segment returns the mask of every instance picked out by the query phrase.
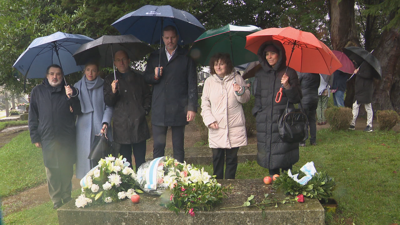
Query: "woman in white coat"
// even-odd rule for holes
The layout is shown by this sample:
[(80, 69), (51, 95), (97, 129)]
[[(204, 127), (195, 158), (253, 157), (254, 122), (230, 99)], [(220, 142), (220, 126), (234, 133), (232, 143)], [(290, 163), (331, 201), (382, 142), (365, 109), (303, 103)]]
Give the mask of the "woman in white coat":
[(201, 107), (202, 109), (201, 113), (204, 124), (209, 128), (209, 146), (212, 150), (213, 154), (213, 169), (217, 179), (223, 179), (224, 172), (225, 156), (226, 160), (225, 179), (235, 179), (236, 172), (238, 163), (238, 159), (237, 155), (239, 147), (247, 145), (247, 139), (245, 123), (245, 117), (242, 104), (250, 100), (250, 91), (246, 88), (246, 84), (242, 77), (235, 71), (231, 60), (229, 54), (217, 53), (210, 59), (210, 70), (211, 76), (206, 79), (203, 90)]
[[(107, 132), (106, 134), (109, 140), (112, 142), (111, 129), (107, 129), (111, 122), (112, 113), (113, 109), (105, 105), (104, 101), (103, 88), (104, 80), (98, 76), (99, 74), (99, 67), (97, 63), (92, 61), (85, 64), (84, 75), (81, 80), (74, 85), (79, 91), (79, 95), (78, 96), (80, 101), (82, 114), (78, 116), (76, 124), (77, 161), (76, 166), (76, 176), (79, 180), (86, 175), (91, 168), (90, 161), (88, 158), (93, 141), (96, 134)], [(92, 162), (96, 165), (97, 165), (97, 162)]]

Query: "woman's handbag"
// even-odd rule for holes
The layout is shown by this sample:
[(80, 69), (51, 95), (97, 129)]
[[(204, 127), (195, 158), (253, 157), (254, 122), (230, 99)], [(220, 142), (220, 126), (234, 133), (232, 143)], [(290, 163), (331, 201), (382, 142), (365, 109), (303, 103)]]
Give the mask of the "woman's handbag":
[(299, 109), (289, 108), (289, 101), (288, 101), (285, 109), (278, 121), (278, 127), (280, 138), (285, 142), (292, 143), (304, 141), (308, 138), (308, 119), (306, 114), (305, 114), (301, 103), (299, 103)]
[(94, 139), (90, 153), (88, 157), (91, 160), (100, 160), (100, 159), (105, 157), (112, 153), (112, 149), (111, 144), (106, 136), (105, 132), (102, 134), (97, 134)]

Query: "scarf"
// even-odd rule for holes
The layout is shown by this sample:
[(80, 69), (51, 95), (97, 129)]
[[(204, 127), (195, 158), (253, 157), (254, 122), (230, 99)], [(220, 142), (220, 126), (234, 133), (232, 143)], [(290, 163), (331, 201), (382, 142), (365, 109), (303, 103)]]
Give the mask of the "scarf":
[(93, 90), (98, 88), (102, 86), (105, 80), (99, 79), (98, 76), (95, 80), (91, 81), (87, 80), (85, 74), (81, 80), (81, 85), (77, 88), (81, 91), (80, 92), (78, 96), (81, 104), (81, 109), (82, 113), (86, 113), (93, 112), (92, 93)]

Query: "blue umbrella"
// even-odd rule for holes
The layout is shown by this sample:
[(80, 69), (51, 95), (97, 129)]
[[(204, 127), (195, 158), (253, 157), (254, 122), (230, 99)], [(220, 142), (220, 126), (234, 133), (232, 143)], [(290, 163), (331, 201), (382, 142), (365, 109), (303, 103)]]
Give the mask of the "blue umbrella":
[(83, 70), (83, 66), (76, 65), (75, 59), (73, 57), (74, 52), (83, 44), (93, 40), (92, 38), (83, 35), (75, 34), (70, 34), (61, 32), (57, 32), (48, 36), (36, 38), (19, 57), (14, 64), (13, 67), (19, 71), (27, 78), (45, 78), (47, 67), (53, 64), (57, 64), (62, 67), (64, 75)]
[(180, 40), (179, 42), (181, 45), (186, 44), (193, 43), (205, 30), (204, 26), (191, 14), (185, 11), (174, 8), (168, 5), (160, 6), (147, 5), (127, 14), (120, 18), (112, 24), (121, 34), (132, 34), (141, 40), (150, 44), (155, 44), (159, 42), (161, 43), (162, 31), (165, 26), (172, 25), (177, 29)]

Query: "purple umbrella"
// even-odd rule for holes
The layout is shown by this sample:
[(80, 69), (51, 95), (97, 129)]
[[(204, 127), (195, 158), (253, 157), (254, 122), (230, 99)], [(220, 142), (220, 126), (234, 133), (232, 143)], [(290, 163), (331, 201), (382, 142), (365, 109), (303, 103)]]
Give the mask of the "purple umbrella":
[(346, 56), (343, 52), (335, 50), (331, 50), (341, 63), (342, 65), (343, 66), (338, 69), (339, 70), (345, 73), (352, 74), (354, 74), (353, 73), (355, 69), (353, 62)]

